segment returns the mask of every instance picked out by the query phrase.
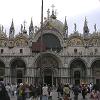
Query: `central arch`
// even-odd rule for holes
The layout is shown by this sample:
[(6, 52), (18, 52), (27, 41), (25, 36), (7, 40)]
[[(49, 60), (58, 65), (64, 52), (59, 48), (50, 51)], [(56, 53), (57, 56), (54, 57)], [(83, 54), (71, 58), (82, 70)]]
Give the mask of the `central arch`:
[(37, 75), (39, 79), (38, 82), (39, 82), (41, 78), (42, 80), (41, 79), (43, 85), (43, 83), (45, 83), (50, 85), (54, 85), (52, 84), (56, 85), (58, 81), (59, 75), (58, 76), (59, 65), (58, 58), (54, 55), (49, 53), (45, 53), (41, 55), (37, 58), (36, 64), (37, 68)]
[(71, 83), (74, 84), (78, 84), (79, 85), (81, 81), (85, 81), (86, 79), (86, 73), (87, 75), (86, 70), (86, 66), (82, 59), (78, 58), (76, 59), (74, 59), (70, 64), (70, 75)]
[(20, 83), (24, 82), (24, 78), (26, 70), (26, 66), (24, 61), (20, 58), (18, 58), (14, 59), (11, 63), (11, 83)]

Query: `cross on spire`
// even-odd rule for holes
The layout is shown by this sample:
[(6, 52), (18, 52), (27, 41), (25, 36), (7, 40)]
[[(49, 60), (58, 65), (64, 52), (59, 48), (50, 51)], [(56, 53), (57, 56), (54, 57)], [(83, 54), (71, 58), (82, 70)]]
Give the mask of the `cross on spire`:
[(52, 7), (52, 13), (51, 18), (56, 19), (56, 16), (54, 12), (54, 7), (55, 7), (53, 3), (51, 7)]
[(85, 23), (84, 23), (86, 27), (87, 25), (87, 18), (85, 16)]
[(52, 5), (51, 8), (52, 6), (52, 11), (54, 11), (54, 7), (55, 7), (53, 3)]

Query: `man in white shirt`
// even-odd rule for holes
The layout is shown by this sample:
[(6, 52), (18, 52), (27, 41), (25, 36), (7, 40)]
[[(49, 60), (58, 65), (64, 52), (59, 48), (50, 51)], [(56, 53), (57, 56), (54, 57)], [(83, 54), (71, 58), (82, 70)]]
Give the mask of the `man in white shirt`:
[(42, 88), (42, 96), (43, 94), (42, 99), (43, 100), (48, 100), (48, 87), (45, 83), (44, 86)]

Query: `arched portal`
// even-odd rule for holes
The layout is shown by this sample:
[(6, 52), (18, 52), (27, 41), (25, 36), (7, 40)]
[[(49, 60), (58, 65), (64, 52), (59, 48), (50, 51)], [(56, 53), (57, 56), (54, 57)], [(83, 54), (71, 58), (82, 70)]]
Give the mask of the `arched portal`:
[(25, 62), (21, 59), (16, 59), (12, 61), (11, 66), (11, 82), (14, 83), (22, 83), (24, 81), (24, 77), (26, 69), (26, 67)]
[(0, 62), (0, 81), (3, 81), (5, 73), (5, 65), (1, 60)]
[(94, 81), (95, 83), (100, 85), (100, 60), (97, 60), (93, 62), (91, 66), (92, 70), (92, 75), (94, 79)]
[(53, 56), (55, 55), (49, 54), (42, 54), (37, 60), (36, 64), (37, 68), (37, 77), (39, 78), (38, 83), (40, 81), (43, 83), (41, 84), (46, 83), (52, 85), (54, 84), (55, 86), (57, 84), (58, 78), (59, 77), (58, 74), (59, 65), (57, 57)]
[(80, 84), (81, 81), (85, 81), (86, 79), (86, 67), (84, 63), (81, 59), (76, 59), (72, 61), (70, 65), (70, 75), (71, 83), (74, 84)]

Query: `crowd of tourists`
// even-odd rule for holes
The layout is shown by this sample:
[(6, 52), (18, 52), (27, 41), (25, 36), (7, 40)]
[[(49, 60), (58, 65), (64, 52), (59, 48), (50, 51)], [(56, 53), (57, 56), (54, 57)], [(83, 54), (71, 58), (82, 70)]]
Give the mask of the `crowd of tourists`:
[(89, 99), (92, 100), (100, 100), (100, 86), (96, 84), (90, 84), (92, 83), (88, 84), (86, 84), (82, 83), (84, 84), (70, 86), (69, 84), (64, 84), (66, 85), (59, 84), (57, 90), (58, 94), (58, 98), (61, 97), (63, 97), (64, 100), (72, 100), (71, 95), (70, 97), (71, 91), (74, 95), (74, 100), (79, 100), (78, 97), (80, 93), (82, 95), (82, 99), (85, 100), (87, 100), (86, 97), (89, 93)]
[(57, 85), (57, 87), (45, 84), (41, 85), (36, 85), (24, 83), (21, 83), (17, 85), (13, 84), (9, 84), (9, 83), (5, 85), (3, 82), (0, 82), (0, 100), (10, 100), (10, 97), (16, 96), (17, 98), (17, 100), (27, 100), (27, 97), (30, 100), (34, 100), (34, 98), (38, 98), (36, 99), (38, 100), (39, 97), (40, 99), (41, 100), (53, 100), (52, 98), (53, 90), (55, 90), (58, 94), (58, 95), (57, 99), (60, 100), (73, 100), (71, 94), (75, 95), (74, 96), (74, 100), (79, 100), (78, 98), (79, 94), (81, 94), (83, 99), (84, 100), (86, 100), (86, 95), (88, 95), (89, 93), (90, 99), (91, 100), (100, 100), (100, 87), (98, 85), (90, 83), (91, 84), (85, 84), (75, 85), (71, 85), (67, 83), (63, 84), (61, 84), (61, 83)]

